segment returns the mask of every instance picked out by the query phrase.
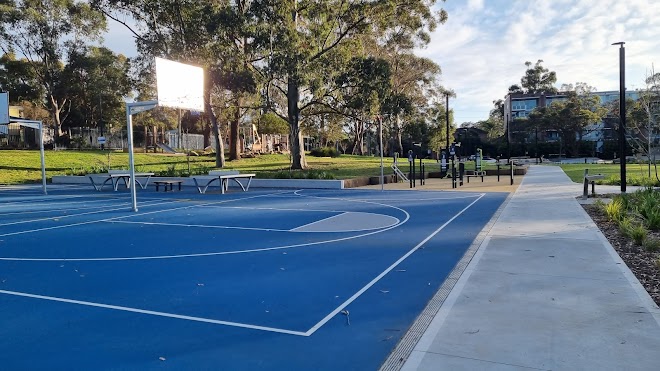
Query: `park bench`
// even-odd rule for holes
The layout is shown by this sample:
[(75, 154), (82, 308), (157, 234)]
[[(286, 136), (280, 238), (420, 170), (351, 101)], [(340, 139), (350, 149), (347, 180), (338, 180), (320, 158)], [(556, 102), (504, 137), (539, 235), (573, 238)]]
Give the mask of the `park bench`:
[[(126, 170), (109, 170), (107, 174), (89, 174), (88, 177), (90, 179), (91, 183), (95, 190), (100, 192), (106, 184), (110, 182), (112, 184), (114, 191), (118, 190), (120, 179), (124, 182), (126, 188), (130, 188), (130, 173)], [(139, 185), (143, 189), (147, 188), (149, 180), (155, 173), (141, 173), (135, 172), (135, 183)]]
[(163, 186), (165, 192), (169, 191), (168, 190), (168, 185), (170, 191), (173, 191), (173, 185), (176, 184), (178, 185), (178, 190), (181, 191), (183, 180), (156, 180), (152, 182), (155, 184), (157, 193), (159, 190), (159, 186)]
[[(216, 181), (218, 181), (221, 189), (221, 193), (224, 194), (228, 189), (229, 180), (233, 181), (239, 185), (243, 191), (248, 191), (251, 181), (256, 174), (242, 174), (238, 173), (236, 174), (208, 175), (198, 176), (193, 176), (192, 178), (200, 194), (204, 194), (207, 190), (210, 185)], [(248, 180), (245, 186), (239, 179)]]
[(592, 187), (592, 196), (595, 195), (595, 181), (598, 180), (603, 179), (606, 177), (602, 174), (591, 174), (593, 175), (588, 174), (588, 169), (585, 169), (584, 172), (583, 189), (583, 193), (582, 198), (587, 200), (588, 196), (588, 187), (590, 183)]
[(470, 177), (481, 177), (482, 182), (484, 181), (484, 177), (486, 174), (486, 172), (482, 170), (466, 170), (463, 176), (467, 178), (467, 183), (471, 182), (470, 181)]

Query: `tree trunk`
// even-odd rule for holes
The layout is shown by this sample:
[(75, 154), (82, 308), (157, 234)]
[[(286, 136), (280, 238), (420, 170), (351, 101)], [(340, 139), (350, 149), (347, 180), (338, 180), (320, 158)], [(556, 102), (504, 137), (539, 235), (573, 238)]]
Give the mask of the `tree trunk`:
[(355, 127), (355, 135), (353, 141), (353, 145), (352, 154), (357, 155), (363, 155), (364, 153), (363, 147), (364, 137), (364, 133), (365, 129), (364, 127), (364, 123), (360, 122), (358, 122)]
[(54, 98), (52, 95), (50, 96), (51, 100), (52, 107), (50, 112), (57, 131), (57, 136), (59, 137), (63, 135), (61, 118), (60, 116), (61, 108), (58, 103)]
[(158, 128), (157, 126), (153, 126), (152, 128), (153, 136), (153, 153), (157, 153), (158, 133)]
[(224, 153), (224, 144), (220, 130), (218, 125), (217, 118), (213, 111), (211, 104), (211, 92), (213, 85), (212, 75), (209, 70), (207, 74), (205, 81), (204, 97), (204, 101), (206, 113), (212, 126), (212, 130), (215, 135), (216, 161), (216, 167), (220, 168), (224, 167), (225, 162)]
[(399, 115), (396, 115), (395, 125), (396, 143), (396, 147), (394, 150), (401, 155), (403, 150), (402, 139), (401, 120)]
[(241, 99), (237, 97), (236, 102), (236, 109), (235, 107), (233, 118), (230, 123), (229, 150), (229, 160), (240, 160), (240, 154), (239, 145), (240, 141), (239, 135), (240, 113), (240, 109)]
[(291, 168), (301, 170), (307, 168), (304, 150), (304, 144), (302, 134), (299, 123), (299, 88), (297, 78), (290, 75), (287, 86), (288, 118), (290, 129), (290, 148), (292, 159), (292, 163)]

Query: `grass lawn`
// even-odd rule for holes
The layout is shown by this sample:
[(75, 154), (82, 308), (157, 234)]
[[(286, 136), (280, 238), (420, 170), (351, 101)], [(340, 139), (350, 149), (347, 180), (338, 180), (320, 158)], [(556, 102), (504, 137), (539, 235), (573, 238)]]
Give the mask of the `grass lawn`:
[[(589, 169), (589, 174), (603, 174), (607, 177), (602, 181), (596, 182), (604, 184), (620, 184), (620, 164), (562, 164), (558, 166), (575, 182), (582, 183), (584, 174), (584, 169)], [(655, 168), (651, 165), (651, 177), (648, 176), (648, 164), (632, 164), (628, 163), (626, 166), (626, 183), (630, 185), (646, 185), (653, 184), (658, 185), (655, 175)]]
[[(100, 151), (45, 151), (46, 172), (49, 179), (54, 175), (80, 175), (105, 172), (109, 169), (128, 169), (128, 154), (122, 152)], [(346, 179), (364, 176), (378, 176), (380, 172), (380, 161), (379, 157), (344, 155), (337, 158), (307, 156), (306, 157), (310, 171), (318, 172), (315, 176), (330, 179)], [(137, 171), (153, 172), (161, 176), (188, 176), (188, 159), (190, 163), (191, 174), (204, 174), (215, 167), (215, 157), (203, 156), (175, 156), (163, 154), (152, 154), (136, 153), (134, 157)], [(41, 178), (39, 152), (24, 150), (0, 150), (0, 184), (12, 184), (40, 182)], [(241, 159), (237, 161), (227, 161), (225, 169), (238, 170), (242, 172), (255, 172), (258, 177), (269, 178), (286, 176), (290, 165), (289, 155), (273, 154)], [(426, 171), (439, 171), (439, 166), (435, 160), (425, 160)], [(391, 166), (392, 158), (384, 158), (385, 174), (392, 174)], [(408, 162), (404, 160), (399, 162), (399, 166), (404, 172), (408, 172)]]

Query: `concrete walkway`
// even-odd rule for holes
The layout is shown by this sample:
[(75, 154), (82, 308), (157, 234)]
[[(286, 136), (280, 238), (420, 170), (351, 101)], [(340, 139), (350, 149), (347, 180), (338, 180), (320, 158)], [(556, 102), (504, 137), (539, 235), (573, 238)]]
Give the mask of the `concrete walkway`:
[[(426, 331), (403, 366), (404, 370), (660, 370), (660, 311), (608, 242), (575, 199), (582, 192), (581, 185), (571, 182), (559, 167), (532, 166), (517, 190), (504, 209)], [(603, 194), (603, 187), (596, 186), (596, 190)]]

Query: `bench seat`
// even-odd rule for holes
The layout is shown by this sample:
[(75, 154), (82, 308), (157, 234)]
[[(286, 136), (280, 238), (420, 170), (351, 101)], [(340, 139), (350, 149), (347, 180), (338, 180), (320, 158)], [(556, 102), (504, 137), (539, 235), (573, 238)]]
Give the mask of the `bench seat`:
[(183, 180), (154, 180), (153, 183), (155, 184), (157, 193), (159, 190), (159, 186), (162, 185), (164, 186), (164, 191), (167, 192), (168, 190), (168, 185), (170, 191), (173, 191), (173, 186), (174, 184), (178, 184), (178, 190), (181, 191)]
[(464, 175), (467, 179), (468, 184), (469, 183), (470, 177), (481, 177), (482, 182), (484, 181), (484, 177), (486, 174), (486, 172), (484, 171), (469, 170), (465, 171)]

